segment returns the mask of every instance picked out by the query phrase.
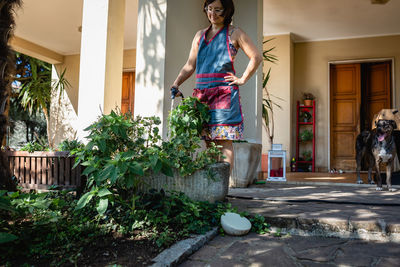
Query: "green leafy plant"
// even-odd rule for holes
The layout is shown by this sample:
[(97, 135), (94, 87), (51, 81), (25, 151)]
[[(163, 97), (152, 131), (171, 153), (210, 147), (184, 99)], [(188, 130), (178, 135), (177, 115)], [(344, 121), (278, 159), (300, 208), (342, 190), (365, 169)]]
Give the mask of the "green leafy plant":
[(303, 159), (306, 161), (311, 161), (312, 159), (312, 152), (310, 151), (306, 151), (302, 152)]
[(124, 197), (125, 199), (130, 198), (135, 195), (138, 187), (143, 181), (142, 177), (146, 171), (150, 169), (156, 173), (161, 171), (167, 175), (172, 175), (172, 170), (167, 160), (160, 152), (160, 148), (157, 144), (161, 139), (157, 125), (161, 123), (160, 119), (156, 117), (137, 117), (135, 120), (132, 115), (128, 113), (124, 114), (119, 114), (113, 111), (108, 115), (103, 115), (94, 123), (86, 129), (90, 133), (87, 137), (89, 143), (83, 148), (79, 148), (71, 152), (76, 155), (77, 159), (75, 166), (80, 164), (86, 167), (82, 174), (87, 176), (87, 191), (80, 199), (77, 204), (77, 209), (82, 209), (95, 197), (97, 204), (97, 210), (101, 215), (107, 210), (110, 200), (112, 204), (114, 200), (114, 193)]
[(313, 136), (313, 134), (311, 130), (306, 129), (302, 131), (299, 135), (301, 141), (308, 141), (312, 140)]
[(303, 100), (314, 100), (315, 98), (315, 96), (311, 93), (303, 93)]
[(19, 150), (24, 151), (29, 151), (27, 152), (32, 153), (36, 151), (49, 151), (49, 147), (48, 149), (47, 145), (44, 145), (36, 141), (31, 141), (26, 144)]
[(206, 167), (207, 165), (215, 163), (221, 155), (219, 148), (213, 143), (204, 151), (200, 151), (201, 133), (205, 124), (209, 121), (210, 117), (209, 112), (209, 107), (205, 104), (201, 103), (197, 98), (189, 97), (183, 100), (181, 104), (170, 113), (168, 121), (169, 123), (169, 141), (163, 143), (162, 148), (163, 152), (167, 155), (169, 162), (171, 162), (173, 167), (179, 170), (180, 174), (183, 176), (190, 174), (199, 169)]
[(134, 210), (134, 200), (139, 186), (145, 183), (143, 176), (150, 171), (157, 173), (161, 172), (169, 176), (173, 176), (173, 168), (177, 169), (183, 177), (216, 162), (221, 153), (214, 144), (204, 151), (197, 151), (200, 147), (200, 135), (203, 125), (209, 120), (208, 107), (200, 102), (195, 98), (186, 98), (169, 116), (170, 140), (162, 142), (157, 125), (161, 123), (160, 119), (156, 117), (137, 117), (135, 120), (131, 114), (121, 114), (113, 111), (108, 115), (103, 115), (94, 123), (86, 129), (90, 133), (87, 137), (89, 143), (83, 148), (79, 148), (70, 152), (76, 155), (77, 161), (75, 165), (80, 164), (86, 168), (82, 174), (87, 176), (87, 191), (78, 201), (76, 209), (81, 209), (94, 199), (99, 214), (104, 214), (108, 208), (109, 204), (114, 204), (116, 196), (130, 201)]
[[(266, 128), (267, 133), (271, 144), (273, 143), (274, 133), (274, 105), (278, 108), (282, 109), (282, 107), (272, 100), (271, 95), (267, 87), (270, 78), (271, 72), (271, 66), (267, 73), (263, 73), (263, 90), (262, 111), (262, 115)], [(278, 61), (277, 57), (271, 53), (276, 47), (272, 47), (263, 51), (263, 58), (264, 62), (275, 63)], [(267, 43), (275, 39), (271, 38), (263, 42), (263, 44)], [(277, 98), (281, 100), (283, 99)]]
[(304, 120), (302, 121), (308, 122), (312, 119), (312, 115), (310, 111), (310, 109), (306, 108), (301, 108), (300, 111), (300, 118)]
[(57, 81), (51, 81), (51, 64), (39, 60), (20, 53), (16, 53), (16, 76), (13, 78), (20, 83), (20, 89), (18, 93), (18, 98), (23, 108), (29, 111), (30, 115), (37, 112), (43, 112), (47, 126), (48, 147), (53, 148), (54, 144), (53, 139), (50, 134), (50, 111), (51, 95), (52, 91), (58, 91), (61, 96), (64, 89), (71, 85), (65, 77), (66, 68), (61, 72)]
[(58, 145), (58, 150), (61, 151), (72, 151), (76, 150), (81, 149), (84, 147), (84, 144), (78, 140), (77, 139), (71, 140), (66, 139)]

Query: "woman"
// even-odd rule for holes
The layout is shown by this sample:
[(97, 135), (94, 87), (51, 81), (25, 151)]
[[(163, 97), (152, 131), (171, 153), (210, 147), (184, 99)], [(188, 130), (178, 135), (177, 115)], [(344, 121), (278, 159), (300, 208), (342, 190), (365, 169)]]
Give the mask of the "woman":
[[(255, 72), (262, 60), (261, 55), (247, 34), (239, 28), (231, 25), (232, 17), (234, 13), (234, 6), (232, 0), (205, 0), (204, 5), (204, 10), (210, 23), (208, 28), (198, 31), (194, 38), (188, 60), (178, 75), (171, 88), (173, 95), (180, 96), (179, 86), (191, 76), (196, 69), (196, 86), (193, 95), (210, 106), (210, 111), (211, 119), (205, 130), (206, 134), (205, 138), (207, 145), (211, 142), (214, 142), (222, 147), (222, 152), (225, 157), (225, 161), (229, 163), (232, 170), (233, 162), (233, 151), (232, 140), (243, 140), (243, 119), (240, 102), (239, 91), (238, 86), (245, 84)], [(236, 76), (233, 62), (240, 47), (249, 58), (249, 62), (245, 71), (240, 77)]]

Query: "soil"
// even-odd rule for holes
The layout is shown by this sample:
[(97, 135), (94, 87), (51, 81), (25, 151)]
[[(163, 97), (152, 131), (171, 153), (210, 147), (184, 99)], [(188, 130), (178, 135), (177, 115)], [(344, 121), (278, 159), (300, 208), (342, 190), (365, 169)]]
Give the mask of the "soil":
[[(76, 266), (91, 266), (95, 267), (100, 266), (120, 265), (125, 266), (148, 266), (152, 264), (152, 259), (160, 253), (161, 251), (154, 242), (143, 238), (142, 239), (138, 238), (132, 239), (120, 237), (116, 238), (111, 237), (101, 241), (86, 249), (82, 252), (82, 256), (78, 260)], [(75, 266), (75, 264), (71, 264), (71, 266)], [(65, 265), (69, 266), (70, 264)]]
[[(8, 259), (12, 266), (20, 266), (27, 263), (30, 266), (54, 266), (54, 264), (66, 267), (75, 266), (88, 266), (92, 267), (109, 266), (148, 266), (153, 264), (152, 259), (158, 255), (162, 250), (152, 241), (146, 238), (140, 237), (130, 238), (110, 235), (108, 236), (99, 238), (91, 243), (91, 245), (83, 248), (76, 262), (63, 258), (64, 263), (54, 261), (54, 259), (44, 260), (35, 260), (23, 257), (19, 257), (15, 259)], [(0, 266), (3, 266), (1, 262)]]

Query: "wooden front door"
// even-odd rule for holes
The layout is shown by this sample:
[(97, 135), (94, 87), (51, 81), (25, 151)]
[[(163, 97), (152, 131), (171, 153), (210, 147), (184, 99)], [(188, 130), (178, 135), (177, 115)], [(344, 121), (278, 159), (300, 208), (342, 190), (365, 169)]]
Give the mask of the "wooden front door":
[(366, 98), (365, 105), (366, 115), (365, 122), (369, 127), (365, 129), (369, 130), (372, 124), (371, 123), (375, 114), (377, 114), (380, 110), (385, 109), (391, 108), (391, 99), (390, 66), (390, 62), (385, 62), (381, 63), (371, 63), (366, 65)]
[(135, 72), (124, 72), (123, 75), (122, 89), (121, 110), (122, 113), (126, 113), (129, 111), (133, 114), (134, 110), (134, 106), (135, 86)]
[(356, 167), (355, 156), (355, 141), (358, 134), (363, 130), (371, 130), (373, 116), (382, 109), (387, 109), (391, 108), (391, 62), (376, 62), (374, 63), (350, 64), (331, 65), (330, 72), (330, 95), (331, 99), (330, 108), (330, 166), (337, 169), (350, 170), (354, 171)]
[(355, 143), (356, 137), (359, 132), (359, 114), (361, 99), (361, 89), (360, 68), (360, 64), (344, 64), (342, 65), (332, 65), (330, 71), (330, 89), (331, 106), (330, 109), (330, 121), (331, 125), (330, 134), (330, 150), (331, 168), (347, 170), (355, 169)]

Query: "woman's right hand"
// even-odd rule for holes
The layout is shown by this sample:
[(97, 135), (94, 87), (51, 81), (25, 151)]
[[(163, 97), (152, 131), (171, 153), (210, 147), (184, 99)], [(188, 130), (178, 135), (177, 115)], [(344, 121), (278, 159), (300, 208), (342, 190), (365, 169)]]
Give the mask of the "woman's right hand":
[(171, 99), (174, 99), (176, 97), (183, 96), (183, 95), (179, 90), (177, 86), (172, 86), (170, 90), (171, 90)]

